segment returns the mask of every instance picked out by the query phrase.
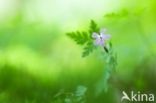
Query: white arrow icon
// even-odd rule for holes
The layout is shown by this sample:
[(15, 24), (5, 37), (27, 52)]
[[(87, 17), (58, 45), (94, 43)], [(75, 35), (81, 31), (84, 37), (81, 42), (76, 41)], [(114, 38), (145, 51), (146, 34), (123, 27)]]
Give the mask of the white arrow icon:
[(132, 101), (130, 100), (132, 99), (130, 99), (125, 91), (121, 92), (123, 93), (123, 97), (122, 97), (121, 101), (126, 100)]

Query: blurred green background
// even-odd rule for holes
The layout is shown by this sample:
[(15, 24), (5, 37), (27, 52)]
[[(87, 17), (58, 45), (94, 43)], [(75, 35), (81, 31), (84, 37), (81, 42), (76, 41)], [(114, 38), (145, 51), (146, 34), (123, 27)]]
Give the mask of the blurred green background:
[[(85, 99), (85, 103), (121, 103), (122, 91), (139, 91), (147, 93), (152, 93), (156, 94), (156, 43), (156, 0), (0, 0), (0, 103), (74, 103), (72, 102), (64, 101), (54, 98), (57, 93), (61, 90), (68, 92), (72, 92), (76, 90), (77, 86), (82, 85), (88, 88)], [(87, 30), (91, 19), (94, 19), (101, 27), (105, 27), (112, 36), (112, 41), (114, 49), (117, 53), (118, 65), (115, 72), (109, 81), (109, 87), (107, 92), (104, 92), (98, 96), (94, 95), (94, 88), (96, 81), (100, 80), (103, 65), (95, 53), (85, 58), (81, 57), (82, 48), (78, 46), (65, 35), (68, 32), (79, 30)]]

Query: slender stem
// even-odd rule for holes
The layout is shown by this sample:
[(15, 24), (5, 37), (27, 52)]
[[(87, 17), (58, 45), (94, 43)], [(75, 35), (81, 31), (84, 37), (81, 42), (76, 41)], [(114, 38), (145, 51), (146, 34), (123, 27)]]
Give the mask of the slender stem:
[(105, 46), (103, 47), (106, 52), (108, 53), (109, 52), (107, 48)]

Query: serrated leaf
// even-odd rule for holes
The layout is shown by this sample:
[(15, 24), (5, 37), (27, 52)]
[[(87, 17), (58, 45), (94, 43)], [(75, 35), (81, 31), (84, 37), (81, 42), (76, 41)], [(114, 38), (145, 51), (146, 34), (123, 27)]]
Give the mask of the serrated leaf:
[(79, 31), (75, 32), (67, 33), (67, 37), (68, 36), (76, 42), (77, 44), (82, 45), (86, 43), (89, 39), (88, 33), (84, 32), (80, 32)]
[(116, 13), (113, 12), (105, 15), (105, 17), (110, 18), (121, 18), (129, 16), (129, 11), (125, 9), (121, 10), (120, 12)]
[(96, 22), (93, 20), (92, 19), (90, 23), (89, 34), (87, 30), (87, 32), (82, 32), (76, 31), (78, 32), (73, 32), (67, 33), (67, 37), (68, 36), (72, 39), (78, 44), (80, 45), (84, 45), (82, 56), (83, 57), (85, 57), (89, 55), (93, 50), (95, 46), (94, 47), (93, 42), (92, 33), (95, 32), (99, 32), (99, 27), (98, 27)]
[(93, 20), (91, 20), (90, 25), (90, 30), (89, 31), (92, 36), (93, 31), (94, 32), (99, 32), (99, 29), (95, 21)]
[(87, 56), (93, 51), (94, 47), (93, 43), (92, 42), (88, 42), (86, 46), (85, 46), (83, 50), (82, 57), (86, 57)]

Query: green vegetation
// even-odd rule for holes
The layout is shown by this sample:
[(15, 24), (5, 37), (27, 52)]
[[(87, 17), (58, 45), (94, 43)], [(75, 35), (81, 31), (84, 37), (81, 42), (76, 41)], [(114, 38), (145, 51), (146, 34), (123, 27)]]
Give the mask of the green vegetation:
[[(128, 0), (123, 2), (123, 0), (118, 0), (118, 3), (114, 2), (110, 0), (92, 1), (82, 3), (72, 0), (69, 2), (65, 1), (63, 2), (67, 7), (62, 6), (59, 2), (45, 0), (40, 3), (40, 0), (32, 0), (24, 1), (17, 1), (17, 4), (8, 10), (11, 10), (17, 6), (16, 10), (5, 14), (1, 14), (0, 24), (0, 103), (121, 103), (122, 90), (127, 92), (134, 91), (140, 91), (144, 93), (152, 93), (156, 95), (156, 58), (156, 37), (155, 33), (156, 21), (156, 0)], [(92, 37), (92, 32), (99, 32), (99, 28), (106, 28), (108, 33), (112, 36), (111, 41), (113, 48), (108, 42), (109, 49), (108, 53), (100, 51), (101, 49), (93, 45)], [(10, 1), (10, 5), (15, 3)], [(94, 8), (94, 10), (90, 11), (90, 8)], [(36, 10), (35, 5), (39, 8)], [(41, 8), (46, 10), (41, 11)], [(105, 6), (110, 3), (111, 5)], [(48, 7), (49, 4), (51, 8)], [(85, 12), (86, 9), (88, 13)], [(47, 14), (48, 11), (49, 17)]]

